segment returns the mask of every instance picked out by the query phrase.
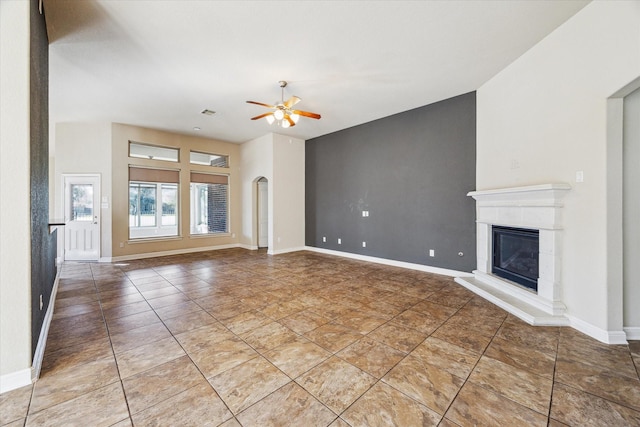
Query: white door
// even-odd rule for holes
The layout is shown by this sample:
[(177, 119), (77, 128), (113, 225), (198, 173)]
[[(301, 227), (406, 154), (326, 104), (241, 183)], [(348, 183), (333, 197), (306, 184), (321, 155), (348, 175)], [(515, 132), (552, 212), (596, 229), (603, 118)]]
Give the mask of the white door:
[(78, 176), (64, 176), (65, 236), (65, 247), (64, 260), (72, 260), (97, 261), (100, 257), (100, 177), (96, 175)]
[(265, 179), (264, 181), (258, 181), (258, 248), (268, 247), (268, 183)]

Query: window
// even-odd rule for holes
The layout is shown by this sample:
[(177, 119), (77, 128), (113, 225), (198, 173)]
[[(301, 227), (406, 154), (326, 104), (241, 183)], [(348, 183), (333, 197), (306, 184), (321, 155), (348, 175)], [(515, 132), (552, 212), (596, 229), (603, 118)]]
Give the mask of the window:
[(129, 167), (129, 239), (178, 236), (178, 199), (178, 184), (179, 172), (172, 170), (164, 170), (133, 167)]
[(228, 168), (229, 167), (228, 156), (219, 154), (215, 154), (203, 153), (194, 151), (190, 151), (190, 163), (193, 164), (211, 166), (217, 167)]
[(177, 148), (164, 147), (130, 141), (129, 142), (129, 156), (135, 158), (139, 158), (175, 162), (179, 162), (179, 149)]
[(191, 234), (203, 234), (228, 233), (228, 176), (191, 172), (191, 178), (190, 191), (191, 211), (190, 226)]

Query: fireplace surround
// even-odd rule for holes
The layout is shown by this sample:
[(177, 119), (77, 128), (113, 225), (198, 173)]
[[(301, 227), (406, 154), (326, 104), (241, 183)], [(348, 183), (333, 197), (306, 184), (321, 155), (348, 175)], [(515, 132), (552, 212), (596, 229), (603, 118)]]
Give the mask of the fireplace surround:
[[(520, 187), (475, 191), (467, 194), (476, 200), (477, 230), (477, 269), (473, 271), (474, 277), (457, 277), (457, 282), (531, 324), (540, 325), (568, 325), (568, 320), (564, 315), (566, 307), (562, 300), (562, 231), (563, 227), (562, 214), (562, 199), (571, 188), (569, 184), (557, 183)], [(538, 231), (539, 241), (539, 249), (537, 290), (527, 289), (493, 273), (493, 234), (492, 230), (494, 226), (533, 230)]]

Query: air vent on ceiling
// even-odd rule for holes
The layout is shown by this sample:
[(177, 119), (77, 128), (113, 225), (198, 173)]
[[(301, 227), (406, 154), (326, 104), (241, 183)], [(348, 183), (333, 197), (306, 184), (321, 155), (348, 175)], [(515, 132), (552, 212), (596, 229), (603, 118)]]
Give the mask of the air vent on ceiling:
[(202, 114), (212, 116), (216, 114), (216, 112), (212, 110), (206, 109), (201, 112)]

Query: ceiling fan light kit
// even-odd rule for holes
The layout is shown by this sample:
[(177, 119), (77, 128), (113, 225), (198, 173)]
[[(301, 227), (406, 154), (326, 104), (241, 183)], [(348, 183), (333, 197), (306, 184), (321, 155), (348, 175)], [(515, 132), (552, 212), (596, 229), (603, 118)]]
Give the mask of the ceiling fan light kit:
[(266, 107), (272, 109), (273, 111), (256, 116), (250, 119), (253, 120), (257, 120), (263, 118), (271, 125), (275, 122), (283, 128), (287, 128), (295, 126), (298, 122), (301, 116), (317, 119), (321, 118), (321, 114), (291, 109), (294, 105), (301, 101), (301, 99), (294, 95), (286, 101), (284, 101), (284, 89), (287, 85), (287, 81), (278, 81), (281, 88), (281, 100), (276, 102), (274, 105), (253, 101), (245, 101), (248, 103)]

